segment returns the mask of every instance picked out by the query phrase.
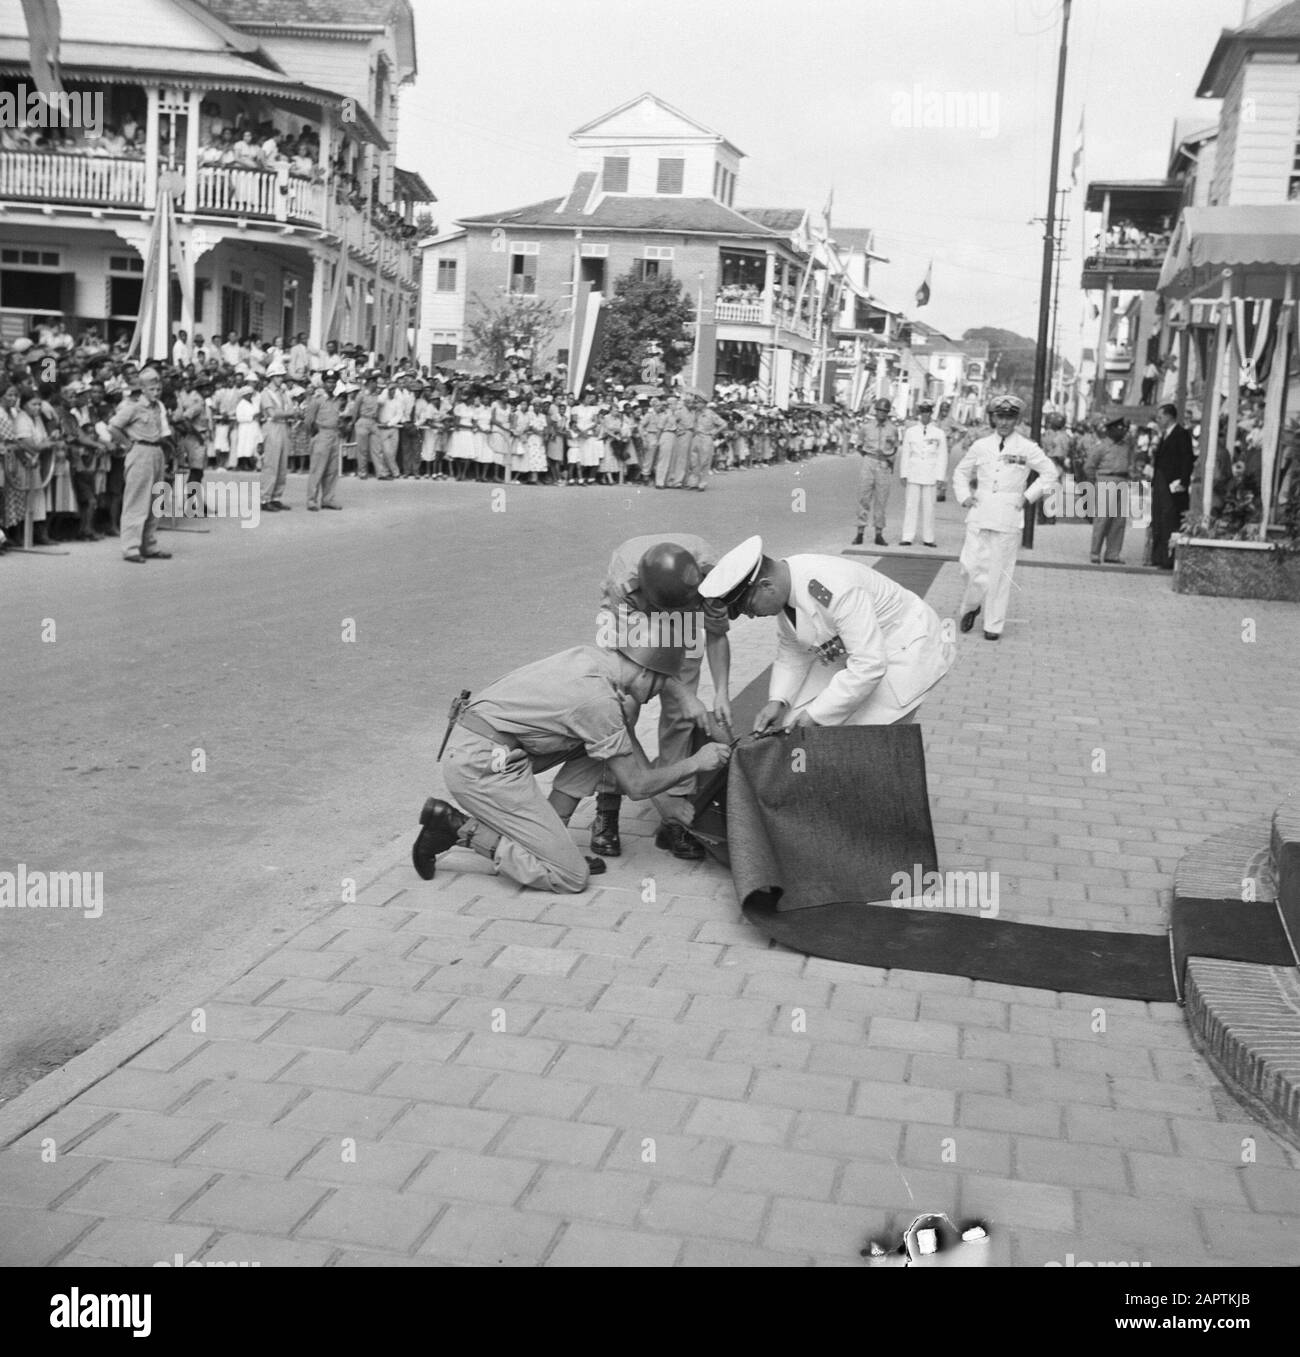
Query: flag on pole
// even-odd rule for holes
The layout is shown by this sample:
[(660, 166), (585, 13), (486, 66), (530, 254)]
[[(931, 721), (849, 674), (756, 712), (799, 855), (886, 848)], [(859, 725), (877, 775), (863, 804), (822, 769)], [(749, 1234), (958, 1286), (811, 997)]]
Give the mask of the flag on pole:
[(30, 59), (33, 79), (38, 91), (45, 96), (62, 94), (59, 60), (61, 21), (57, 0), (21, 0), (28, 35)]
[(931, 291), (932, 260), (927, 268), (926, 274), (916, 293), (915, 304), (918, 308), (927, 305), (930, 299)]
[(1077, 187), (1082, 176), (1084, 141), (1084, 121), (1085, 109), (1081, 109), (1080, 119), (1073, 152), (1071, 172), (1071, 188)]

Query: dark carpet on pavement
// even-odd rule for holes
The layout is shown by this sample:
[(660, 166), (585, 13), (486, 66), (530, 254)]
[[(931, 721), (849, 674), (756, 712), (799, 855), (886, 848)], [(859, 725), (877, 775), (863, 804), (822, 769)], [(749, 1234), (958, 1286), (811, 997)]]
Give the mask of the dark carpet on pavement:
[[(729, 868), (746, 918), (767, 937), (798, 952), (859, 965), (957, 975), (993, 982), (1101, 996), (1172, 1002), (1180, 999), (1186, 959), (1192, 955), (1277, 965), (1295, 965), (1274, 907), (1229, 901), (1178, 901), (1171, 936), (1060, 928), (986, 918), (973, 891), (936, 896), (934, 905), (893, 904), (916, 893), (896, 877), (901, 872), (912, 882), (939, 868), (929, 807), (921, 728), (914, 726), (813, 728), (765, 739), (742, 738), (727, 769), (700, 784), (695, 831), (710, 854)], [(876, 568), (911, 591), (924, 595), (943, 562), (885, 557)], [(747, 732), (767, 696), (768, 672), (764, 672), (733, 701), (734, 729)]]

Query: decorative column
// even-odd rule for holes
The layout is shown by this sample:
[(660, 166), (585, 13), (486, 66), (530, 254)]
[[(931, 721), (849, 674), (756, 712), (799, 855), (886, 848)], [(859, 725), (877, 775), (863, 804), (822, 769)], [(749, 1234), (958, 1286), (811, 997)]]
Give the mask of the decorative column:
[(201, 107), (204, 91), (192, 90), (188, 93), (188, 107), (186, 124), (185, 175), (184, 183), (183, 210), (188, 213), (197, 210), (197, 194)]
[(158, 170), (160, 151), (160, 126), (159, 107), (160, 89), (156, 86), (147, 86), (146, 91), (147, 106), (145, 146), (145, 176), (144, 195), (145, 207), (152, 209), (157, 205)]

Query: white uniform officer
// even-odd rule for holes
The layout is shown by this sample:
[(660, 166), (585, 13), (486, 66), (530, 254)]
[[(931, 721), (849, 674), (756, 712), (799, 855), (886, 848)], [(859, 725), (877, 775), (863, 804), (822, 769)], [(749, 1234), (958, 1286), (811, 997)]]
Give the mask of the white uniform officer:
[[(966, 586), (960, 607), (962, 632), (969, 631), (982, 608), (985, 612), (984, 638), (998, 641), (1004, 626), (1026, 504), (1039, 502), (1058, 481), (1057, 467), (1039, 446), (1015, 431), (1024, 404), (1016, 397), (1002, 396), (989, 406), (994, 432), (972, 444), (952, 474), (953, 495), (967, 509), (966, 534), (959, 561)], [(1028, 487), (1029, 473), (1037, 471), (1039, 479)], [(976, 488), (971, 488), (972, 473), (976, 478)]]
[(724, 602), (730, 616), (778, 616), (778, 650), (771, 672), (770, 699), (755, 719), (755, 733), (777, 726), (894, 724), (911, 721), (925, 694), (944, 677), (955, 657), (955, 645), (944, 640), (939, 616), (923, 600), (870, 568), (835, 556), (799, 555), (779, 561), (763, 556), (761, 538), (756, 535), (726, 554), (700, 585), (701, 596)]
[(933, 421), (933, 401), (922, 399), (917, 406), (919, 422), (908, 427), (904, 433), (899, 458), (901, 478), (906, 488), (904, 517), (900, 545), (912, 545), (915, 535), (919, 508), (923, 545), (935, 548), (934, 518), (935, 486), (946, 477), (948, 450), (946, 435), (940, 426)]

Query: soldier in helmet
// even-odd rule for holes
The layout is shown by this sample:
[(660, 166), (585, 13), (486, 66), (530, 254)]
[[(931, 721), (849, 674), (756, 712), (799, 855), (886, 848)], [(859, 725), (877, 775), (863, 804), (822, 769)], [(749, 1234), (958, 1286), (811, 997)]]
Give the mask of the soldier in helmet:
[(895, 461), (899, 446), (899, 435), (890, 418), (892, 407), (888, 399), (880, 398), (873, 404), (874, 419), (862, 424), (858, 448), (862, 461), (856, 534), (851, 545), (862, 545), (866, 527), (874, 523), (874, 543), (879, 546), (888, 545), (883, 535)]
[[(494, 869), (522, 885), (572, 894), (586, 889), (591, 873), (605, 870), (599, 859), (585, 859), (567, 831), (568, 820), (607, 772), (624, 794), (640, 800), (660, 794), (687, 777), (726, 766), (730, 753), (728, 746), (712, 742), (680, 762), (651, 767), (630, 725), (641, 705), (657, 694), (680, 670), (682, 651), (668, 648), (626, 648), (620, 651), (580, 645), (521, 668), (490, 685), (460, 713), (444, 758), (444, 778), (463, 810), (437, 797), (426, 800), (420, 816), (421, 830), (412, 848), (413, 867), (425, 881), (434, 877), (438, 855), (461, 846), (490, 860)], [(535, 774), (560, 765), (550, 796), (542, 795)]]
[[(989, 410), (994, 432), (972, 444), (953, 473), (952, 482), (955, 497), (967, 509), (966, 534), (960, 558), (965, 587), (960, 607), (962, 632), (969, 632), (981, 610), (985, 611), (984, 638), (996, 642), (1002, 635), (1023, 521), (1023, 506), (1039, 501), (1058, 481), (1057, 468), (1040, 447), (1016, 431), (1024, 403), (1012, 395), (993, 400)], [(1028, 486), (1029, 473), (1038, 472), (1039, 480)], [(976, 488), (971, 487), (972, 474), (976, 479)]]
[[(724, 608), (699, 598), (698, 584), (719, 559), (719, 553), (700, 536), (677, 533), (667, 538), (652, 535), (630, 539), (614, 550), (603, 586), (597, 643), (619, 649), (625, 643), (680, 645), (686, 652), (680, 671), (661, 686), (658, 766), (679, 762), (687, 757), (695, 728), (709, 730), (709, 713), (697, 695), (701, 669), (701, 637), (715, 691), (713, 715), (724, 729), (730, 729), (728, 617)], [(703, 856), (703, 849), (684, 829), (693, 817), (691, 799), (693, 784), (689, 778), (654, 800), (663, 821), (655, 837), (655, 845), (689, 861)], [(620, 791), (608, 777), (598, 791), (596, 815), (591, 832), (591, 850), (603, 856), (619, 856), (622, 850), (619, 835)]]
[[(1062, 475), (1069, 469), (1073, 440), (1067, 428), (1065, 414), (1054, 412), (1046, 415), (1042, 449), (1052, 460)], [(1051, 497), (1045, 497), (1038, 505), (1037, 522), (1041, 524), (1054, 524), (1056, 520), (1051, 511)]]

